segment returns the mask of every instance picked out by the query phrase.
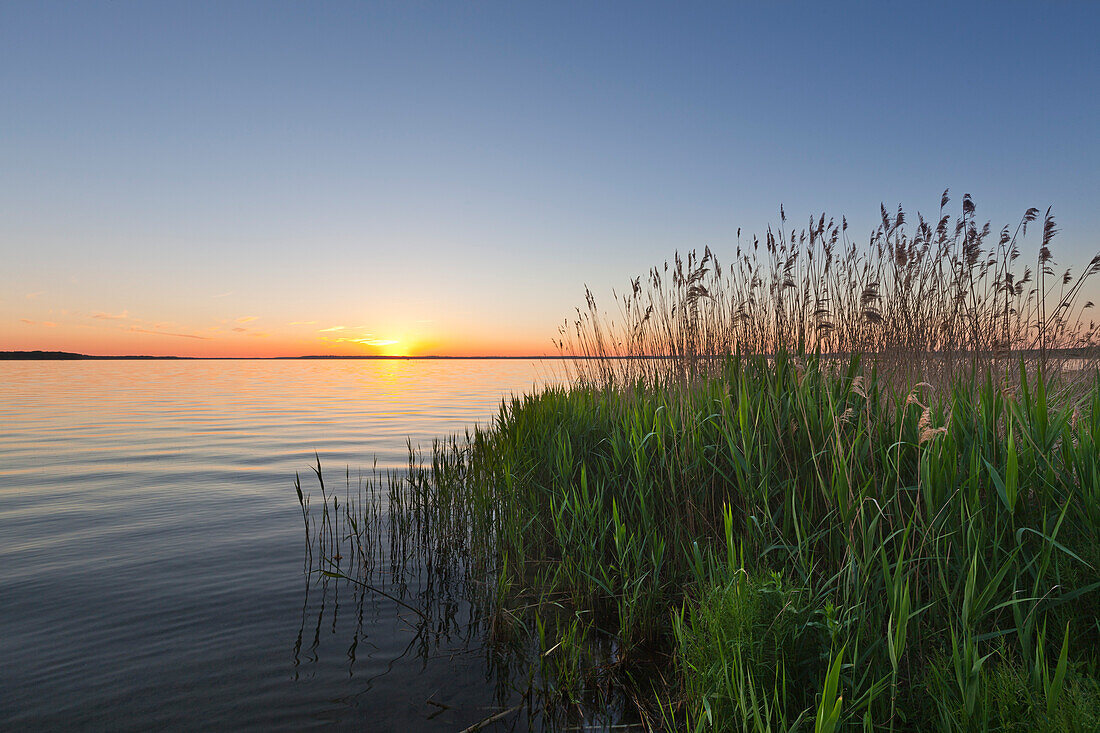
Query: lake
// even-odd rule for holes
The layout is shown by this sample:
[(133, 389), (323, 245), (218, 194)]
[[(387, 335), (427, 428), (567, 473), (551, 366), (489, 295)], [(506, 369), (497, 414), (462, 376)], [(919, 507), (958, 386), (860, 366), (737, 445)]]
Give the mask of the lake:
[(406, 467), (406, 439), (429, 448), (432, 439), (493, 418), (502, 396), (529, 391), (557, 374), (561, 364), (513, 360), (205, 360), (153, 361), (0, 362), (0, 728), (145, 730), (152, 729), (301, 729), (315, 727), (384, 730), (459, 730), (502, 709), (498, 681), (477, 644), (443, 636), (421, 651), (410, 621), (386, 598), (307, 583), (302, 515), (294, 489), (295, 472), (310, 489), (315, 450), (329, 478), (343, 483), (345, 473)]

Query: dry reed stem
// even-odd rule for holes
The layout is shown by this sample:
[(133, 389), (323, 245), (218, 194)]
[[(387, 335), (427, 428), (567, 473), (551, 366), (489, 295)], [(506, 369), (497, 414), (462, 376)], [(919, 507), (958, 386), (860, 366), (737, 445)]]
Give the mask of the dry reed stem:
[(585, 289), (586, 306), (562, 326), (557, 344), (563, 355), (577, 357), (575, 375), (590, 383), (681, 380), (716, 372), (723, 357), (735, 354), (816, 353), (827, 355), (863, 354), (881, 368), (940, 379), (991, 367), (1010, 374), (1017, 361), (1000, 357), (1021, 355), (1049, 367), (1062, 367), (1069, 357), (1095, 359), (1099, 324), (1085, 317), (1093, 302), (1080, 303), (1084, 283), (1100, 270), (1100, 253), (1075, 277), (1070, 268), (1058, 274), (1050, 245), (1058, 230), (1050, 208), (1043, 217), (1042, 238), (1032, 264), (1020, 266), (1021, 246), (1040, 210), (1029, 208), (1014, 229), (1005, 225), (994, 238), (989, 222), (979, 227), (970, 195), (963, 197), (962, 212), (953, 222), (944, 210), (949, 200), (945, 190), (934, 225), (919, 215), (913, 232), (901, 207), (893, 214), (881, 207), (881, 221), (863, 247), (849, 238), (847, 221), (815, 217), (801, 230), (790, 228), (781, 206), (779, 228), (742, 245), (739, 233), (732, 264), (723, 266), (709, 247), (681, 255), (631, 282), (630, 293), (617, 297), (619, 314), (613, 318), (598, 308), (592, 291)]

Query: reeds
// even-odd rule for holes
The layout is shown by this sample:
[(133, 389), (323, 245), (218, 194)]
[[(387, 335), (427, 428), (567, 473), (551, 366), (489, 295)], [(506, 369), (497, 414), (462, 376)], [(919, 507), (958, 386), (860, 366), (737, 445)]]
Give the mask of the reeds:
[(1040, 369), (1038, 381), (1023, 368), (1011, 390), (992, 378), (896, 392), (855, 357), (823, 369), (823, 359), (780, 354), (726, 359), (721, 372), (688, 385), (623, 389), (587, 387), (556, 388), (505, 403), (493, 426), (435, 447), (430, 464), (413, 459), (409, 474), (389, 483), (389, 541), (462, 588), (482, 610), (484, 638), (520, 651), (537, 672), (542, 703), (585, 701), (598, 691), (650, 689), (642, 670), (664, 680), (657, 693), (635, 694), (649, 724), (694, 725), (724, 730), (893, 728), (897, 730), (987, 730), (1021, 719), (1029, 729), (1061, 730), (1100, 724), (1100, 381), (1072, 401), (1052, 401), (1054, 386)]
[[(800, 229), (790, 224), (781, 206), (779, 227), (742, 242), (740, 230), (730, 262), (723, 264), (709, 246), (700, 254), (693, 250), (632, 281), (628, 292), (617, 297), (618, 315), (603, 313), (587, 288), (585, 307), (561, 327), (558, 345), (563, 354), (578, 357), (577, 376), (598, 382), (680, 378), (714, 370), (717, 359), (730, 354), (771, 354), (780, 351), (831, 354), (861, 354), (901, 369), (945, 371), (1006, 354), (1027, 354), (1046, 362), (1052, 353), (1097, 346), (1097, 324), (1087, 316), (1094, 303), (1082, 298), (1085, 282), (1100, 270), (1099, 253), (1075, 275), (1072, 268), (1057, 270), (1051, 244), (1058, 230), (1051, 210), (1028, 209), (1018, 223), (995, 232), (989, 223), (980, 224), (970, 195), (963, 196), (961, 212), (952, 222), (945, 190), (937, 218), (928, 222), (918, 213), (914, 227), (900, 206), (894, 213), (881, 206), (880, 222), (863, 245), (849, 237), (848, 221), (814, 216)], [(1023, 255), (1029, 227), (1041, 229), (1028, 256)]]

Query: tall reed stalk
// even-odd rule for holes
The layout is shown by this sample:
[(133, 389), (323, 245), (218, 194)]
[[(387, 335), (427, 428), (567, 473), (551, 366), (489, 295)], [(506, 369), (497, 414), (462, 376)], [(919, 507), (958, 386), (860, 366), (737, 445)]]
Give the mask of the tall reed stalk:
[(881, 221), (863, 244), (850, 237), (847, 220), (813, 216), (803, 228), (793, 227), (780, 207), (780, 226), (743, 242), (740, 233), (730, 261), (724, 265), (709, 247), (700, 254), (693, 250), (632, 281), (628, 292), (617, 297), (618, 314), (601, 311), (592, 292), (586, 289), (586, 306), (562, 326), (557, 344), (563, 354), (580, 358), (577, 374), (588, 380), (624, 383), (713, 372), (721, 357), (733, 354), (769, 354), (781, 351), (832, 354), (860, 354), (897, 367), (944, 370), (1011, 353), (1034, 355), (1045, 361), (1053, 352), (1097, 346), (1097, 324), (1085, 317), (1094, 304), (1082, 298), (1088, 278), (1100, 271), (1100, 253), (1093, 257), (1075, 276), (1071, 268), (1057, 271), (1051, 244), (1058, 230), (1050, 208), (1043, 214), (1037, 247), (1026, 257), (1023, 249), (1029, 227), (1039, 222), (1040, 210), (1029, 208), (1015, 226), (1003, 226), (996, 234), (989, 223), (979, 224), (971, 196), (963, 196), (961, 213), (953, 220), (945, 210), (950, 200), (945, 190), (937, 218), (928, 222), (918, 213), (914, 227), (900, 206), (894, 214), (881, 206)]

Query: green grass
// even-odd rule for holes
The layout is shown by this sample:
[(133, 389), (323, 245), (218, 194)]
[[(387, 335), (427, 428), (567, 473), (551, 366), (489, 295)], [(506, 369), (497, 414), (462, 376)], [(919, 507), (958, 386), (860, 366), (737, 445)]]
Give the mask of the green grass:
[(825, 609), (808, 597), (803, 586), (792, 584), (775, 571), (761, 576), (737, 571), (726, 583), (705, 585), (684, 614), (676, 617), (675, 638), (681, 655), (688, 700), (692, 700), (709, 721), (756, 719), (789, 728), (815, 706), (815, 691), (825, 677), (830, 649), (829, 617)]
[(711, 376), (684, 384), (554, 388), (506, 402), (492, 426), (435, 447), (431, 457), (390, 482), (389, 520), (395, 556), (429, 558), (437, 572), (466, 574), (466, 588), (485, 613), (490, 641), (528, 649), (544, 701), (577, 701), (610, 684), (632, 693), (644, 719), (664, 727), (709, 730), (1001, 730), (1005, 729), (1096, 730), (1100, 693), (1100, 381), (1068, 391), (1024, 367), (1011, 382), (992, 377), (938, 388), (923, 384), (909, 391), (882, 383), (855, 358), (844, 363), (780, 355), (774, 359), (732, 358)]

